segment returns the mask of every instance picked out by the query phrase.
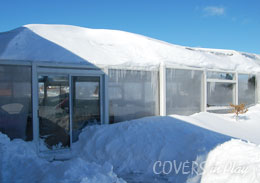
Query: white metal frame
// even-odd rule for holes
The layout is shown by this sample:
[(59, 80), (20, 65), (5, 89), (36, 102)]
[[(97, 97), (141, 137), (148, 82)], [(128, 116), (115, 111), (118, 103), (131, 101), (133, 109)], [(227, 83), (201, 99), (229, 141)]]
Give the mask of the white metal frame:
[(159, 103), (160, 107), (159, 112), (160, 112), (160, 116), (166, 116), (166, 68), (164, 64), (162, 64), (160, 65), (159, 76), (159, 97), (160, 95), (159, 100), (160, 100)]

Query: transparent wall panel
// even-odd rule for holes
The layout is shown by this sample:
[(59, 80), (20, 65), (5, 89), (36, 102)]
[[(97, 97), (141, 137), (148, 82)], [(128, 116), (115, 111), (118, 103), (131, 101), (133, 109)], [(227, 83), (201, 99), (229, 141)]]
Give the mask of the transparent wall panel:
[(174, 114), (185, 115), (189, 115), (201, 111), (201, 103), (203, 80), (202, 82), (203, 76), (203, 72), (201, 71), (188, 70), (176, 69), (168, 69), (167, 67), (166, 72), (166, 113), (167, 115)]
[(234, 94), (234, 90), (235, 84), (229, 83), (224, 83), (208, 82), (207, 85), (207, 107), (225, 106), (229, 106), (230, 103), (234, 103), (235, 98)]
[(62, 149), (70, 147), (70, 128), (69, 105), (69, 77), (65, 75), (41, 75), (38, 78), (39, 106), (39, 110), (38, 114), (39, 116), (39, 134), (40, 142), (39, 140), (40, 145), (39, 147), (40, 151), (45, 151), (51, 149), (51, 150), (58, 149)]
[(74, 142), (78, 140), (78, 137), (81, 132), (81, 130), (85, 127), (89, 125), (99, 124), (101, 123), (100, 106), (100, 77), (80, 76), (79, 76), (72, 77), (73, 88), (72, 91), (73, 96), (72, 99), (73, 106), (72, 111), (72, 116), (73, 121), (72, 126), (72, 141)]
[(149, 116), (159, 115), (159, 100), (158, 71), (135, 71), (125, 70), (109, 69), (109, 91), (110, 123), (112, 123), (139, 118)]
[(207, 78), (210, 79), (214, 79), (229, 80), (234, 80), (235, 78), (235, 74), (233, 73), (217, 72), (210, 71), (208, 72), (207, 73)]
[(257, 102), (255, 100), (256, 96), (255, 92), (256, 93), (255, 89), (256, 85), (256, 79), (255, 75), (239, 74), (238, 77), (238, 101), (239, 103), (243, 103), (247, 105), (247, 106), (252, 105), (253, 105)]
[(32, 140), (32, 109), (31, 88), (31, 80), (32, 82), (31, 73), (31, 67), (27, 66), (6, 66), (8, 65), (2, 66), (0, 64), (0, 132), (7, 134), (11, 139), (20, 138), (26, 140)]

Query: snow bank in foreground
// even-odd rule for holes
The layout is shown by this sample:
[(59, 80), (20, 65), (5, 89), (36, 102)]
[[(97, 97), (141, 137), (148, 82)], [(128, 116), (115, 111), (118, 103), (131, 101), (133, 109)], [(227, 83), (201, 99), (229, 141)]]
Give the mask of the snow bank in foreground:
[(239, 140), (232, 140), (219, 146), (215, 149), (209, 153), (205, 166), (203, 175), (200, 183), (239, 183), (260, 183), (260, 147), (253, 144), (243, 142)]
[[(252, 138), (257, 135), (257, 129), (259, 129), (259, 115), (260, 105), (249, 108), (249, 112), (240, 117), (240, 121), (235, 121), (230, 114), (223, 115), (219, 114), (201, 113), (187, 117), (175, 116), (183, 119), (182, 120), (171, 116), (165, 117), (149, 117), (120, 123), (111, 125), (93, 126), (85, 128), (81, 134), (77, 143), (73, 144), (73, 152), (75, 156), (73, 159), (66, 161), (49, 162), (37, 156), (33, 143), (16, 139), (11, 142), (7, 136), (0, 133), (0, 182), (6, 183), (13, 182), (38, 182), (42, 183), (63, 182), (67, 183), (74, 182), (100, 182), (104, 183), (109, 182), (124, 182), (124, 180), (118, 178), (117, 175), (126, 180), (130, 180), (142, 182), (158, 182), (162, 183), (162, 180), (169, 181), (172, 183), (196, 183), (200, 182), (205, 183), (224, 182), (231, 183), (235, 182), (244, 183), (254, 183), (259, 181), (260, 173), (260, 147), (237, 140), (229, 140), (232, 138), (223, 134), (236, 134), (238, 138), (247, 137), (244, 139)], [(200, 171), (194, 172), (192, 168), (193, 163), (200, 165), (205, 163), (204, 172), (201, 177)], [(220, 173), (216, 172), (219, 168), (220, 167)], [(222, 172), (224, 167), (227, 172)], [(179, 173), (176, 169), (180, 169)]]
[(95, 163), (89, 163), (79, 157), (67, 161), (61, 162), (63, 161), (49, 162), (38, 157), (36, 153), (32, 143), (25, 142), (22, 140), (16, 140), (10, 141), (8, 137), (0, 133), (0, 182), (3, 183), (17, 182), (22, 183), (34, 182), (43, 183), (56, 183), (60, 182), (65, 183), (95, 183), (99, 182), (106, 183), (121, 183), (126, 182), (121, 179), (117, 178), (116, 174), (113, 171), (113, 167), (108, 163), (106, 163), (102, 166)]
[[(113, 165), (117, 174), (121, 176), (129, 174), (141, 174), (144, 178), (146, 175), (155, 176), (155, 174), (165, 175), (160, 173), (161, 167), (155, 167), (156, 161), (175, 161), (179, 163), (187, 161), (191, 162), (200, 160), (201, 161), (205, 160), (207, 153), (218, 145), (230, 139), (229, 137), (192, 125), (180, 120), (170, 117), (150, 117), (111, 125), (87, 127), (80, 136), (80, 141), (76, 144), (75, 153), (81, 152), (80, 156), (87, 161), (93, 161), (102, 164), (107, 161)], [(177, 174), (172, 171), (167, 176), (169, 179), (174, 178), (171, 182), (182, 183), (180, 182), (185, 182), (189, 175), (185, 174)], [(154, 167), (156, 168), (156, 172), (154, 172)]]

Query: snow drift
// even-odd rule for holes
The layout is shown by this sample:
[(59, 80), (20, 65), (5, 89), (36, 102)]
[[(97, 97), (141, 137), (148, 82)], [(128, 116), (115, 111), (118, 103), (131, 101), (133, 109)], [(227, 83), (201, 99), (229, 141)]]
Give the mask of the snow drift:
[[(124, 178), (129, 174), (138, 175), (138, 174), (142, 177), (156, 177), (153, 168), (155, 161), (173, 161), (175, 160), (179, 162), (202, 160), (206, 158), (207, 153), (218, 145), (230, 139), (230, 137), (207, 130), (171, 117), (148, 117), (137, 120), (129, 121), (112, 125), (94, 126), (86, 128), (84, 132), (80, 136), (80, 141), (76, 144), (75, 153), (81, 152), (80, 156), (87, 161), (94, 162), (101, 164), (107, 161), (114, 166), (115, 171)], [(172, 173), (167, 176), (167, 180), (174, 178), (171, 182), (177, 182), (175, 183), (185, 182), (189, 175), (177, 174)]]
[(112, 66), (135, 67), (154, 67), (160, 64), (209, 68), (230, 70), (245, 71), (250, 72), (254, 71), (256, 72), (260, 71), (260, 55), (248, 53), (243, 53), (231, 50), (206, 49), (185, 47), (172, 44), (135, 34), (117, 30), (91, 29), (66, 25), (39, 25), (27, 25), (8, 32), (0, 33), (0, 59), (39, 61), (59, 62), (68, 63), (83, 63), (95, 66)]
[(218, 183), (222, 182), (229, 183), (260, 183), (260, 147), (250, 143), (246, 143), (242, 141), (238, 140), (232, 140), (219, 146), (215, 149), (209, 153), (205, 166), (201, 181), (201, 183)]
[(0, 133), (0, 183), (17, 183), (15, 182), (23, 183), (33, 182), (46, 183), (59, 183), (57, 182), (69, 183), (73, 182), (78, 183), (94, 183), (98, 182), (107, 183), (124, 183), (123, 179), (119, 179), (113, 171), (113, 166), (108, 163), (104, 163), (103, 165), (99, 165), (95, 163), (91, 163), (87, 162), (81, 158), (77, 157), (71, 160), (62, 162), (63, 161), (49, 162), (44, 159), (39, 158), (36, 153), (34, 146), (31, 142), (26, 142), (20, 139), (16, 139), (12, 141), (4, 134)]
[[(257, 135), (253, 128), (259, 129), (259, 105), (249, 108), (249, 112), (245, 114), (237, 121), (231, 117), (231, 114), (221, 115), (222, 114), (199, 113), (181, 120), (171, 116), (165, 117), (149, 117), (110, 125), (92, 126), (86, 127), (81, 134), (78, 141), (73, 145), (73, 149), (74, 158), (63, 162), (59, 161), (49, 162), (37, 156), (33, 142), (27, 142), (17, 139), (11, 141), (6, 135), (0, 134), (0, 182), (30, 182), (86, 182), (122, 182), (129, 180), (133, 182), (150, 182), (197, 183), (232, 182), (253, 183), (259, 181), (259, 177), (260, 147), (254, 144), (248, 143), (238, 140), (230, 140), (232, 137), (225, 135), (225, 133), (232, 134), (235, 130), (237, 137), (245, 140), (254, 139), (256, 143), (260, 144), (257, 138), (252, 138)], [(155, 163), (159, 161), (164, 162), (171, 162), (176, 161), (178, 165), (185, 162), (193, 162), (205, 165), (201, 174), (186, 174), (182, 172), (177, 173), (173, 170), (167, 174), (161, 173), (161, 166), (156, 166), (156, 172), (154, 171)], [(217, 173), (218, 167), (222, 170), (227, 170), (223, 173)], [(234, 170), (229, 167), (234, 164)], [(220, 131), (219, 124), (224, 130)], [(223, 119), (229, 119), (224, 122)], [(247, 129), (244, 127), (251, 126)]]

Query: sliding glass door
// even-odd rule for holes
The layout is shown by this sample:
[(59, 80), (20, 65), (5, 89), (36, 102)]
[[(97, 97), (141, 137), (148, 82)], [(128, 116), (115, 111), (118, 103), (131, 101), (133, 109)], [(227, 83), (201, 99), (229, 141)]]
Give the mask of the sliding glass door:
[(101, 120), (101, 116), (100, 89), (100, 77), (90, 76), (73, 76), (72, 79), (72, 117), (73, 115), (72, 120), (73, 121), (72, 126), (72, 142), (78, 141), (78, 137), (84, 127), (91, 125), (100, 124)]
[(54, 72), (50, 72), (46, 73), (42, 73), (38, 74), (38, 123), (39, 151), (42, 152), (53, 150), (69, 149), (72, 143), (78, 141), (79, 135), (86, 126), (100, 124), (102, 120), (102, 109), (103, 103), (102, 98), (102, 75), (98, 74), (87, 75), (65, 74), (65, 72), (56, 73)]

